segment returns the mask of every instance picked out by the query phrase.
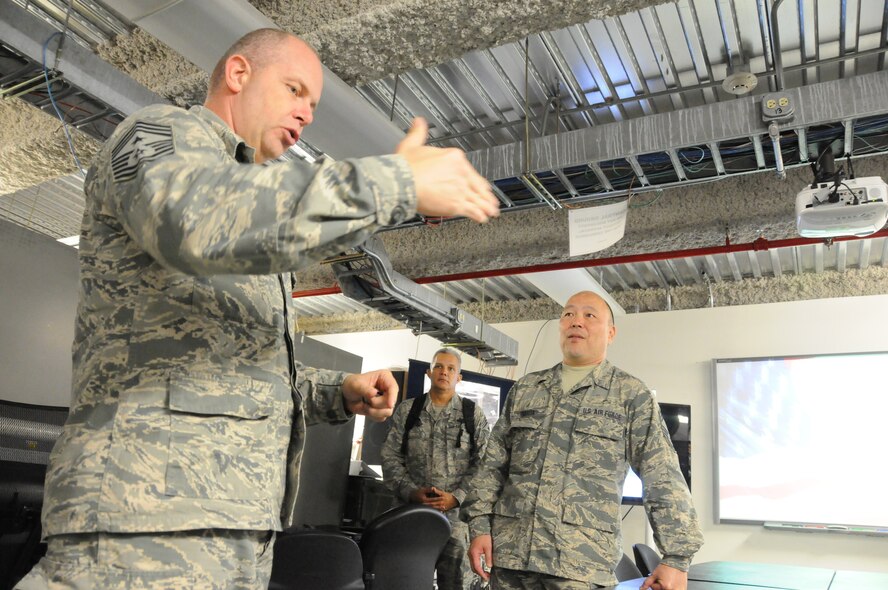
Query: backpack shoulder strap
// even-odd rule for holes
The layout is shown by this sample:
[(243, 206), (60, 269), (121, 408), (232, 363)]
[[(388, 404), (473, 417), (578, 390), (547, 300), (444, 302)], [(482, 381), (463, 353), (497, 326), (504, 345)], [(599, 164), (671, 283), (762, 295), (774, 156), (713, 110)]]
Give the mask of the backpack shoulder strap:
[(413, 399), (412, 404), (407, 416), (403, 435), (401, 443), (401, 451), (402, 455), (406, 455), (408, 447), (408, 436), (410, 431), (419, 421), (419, 416), (424, 405), (427, 395), (425, 393)]
[(467, 433), (469, 434), (470, 440), (470, 453), (474, 454), (476, 450), (476, 446), (475, 435), (476, 429), (474, 412), (475, 408), (475, 402), (465, 397), (461, 397), (463, 419)]

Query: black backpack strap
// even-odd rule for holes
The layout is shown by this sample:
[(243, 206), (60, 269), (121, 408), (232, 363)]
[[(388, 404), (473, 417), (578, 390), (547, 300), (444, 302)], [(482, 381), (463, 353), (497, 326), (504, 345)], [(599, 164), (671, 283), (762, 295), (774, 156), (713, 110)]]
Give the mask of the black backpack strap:
[(401, 444), (401, 451), (402, 455), (406, 456), (408, 445), (408, 436), (411, 429), (419, 423), (419, 416), (424, 405), (427, 395), (425, 393), (413, 399), (412, 405), (407, 416)]
[(475, 406), (475, 402), (465, 397), (461, 397), (463, 420), (467, 432), (470, 438), (470, 453), (474, 454), (476, 450), (476, 446), (475, 435), (476, 429), (474, 412)]

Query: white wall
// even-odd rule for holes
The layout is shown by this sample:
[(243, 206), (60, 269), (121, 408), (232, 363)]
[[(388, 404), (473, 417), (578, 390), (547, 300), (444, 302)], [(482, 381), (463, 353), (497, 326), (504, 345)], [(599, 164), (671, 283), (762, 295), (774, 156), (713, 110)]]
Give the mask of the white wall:
[(49, 237), (0, 219), (0, 335), (0, 400), (22, 403), (65, 407), (69, 406), (71, 395), (72, 346), (79, 285), (77, 251)]
[[(689, 403), (692, 407), (692, 484), (694, 501), (704, 527), (706, 542), (694, 561), (698, 562), (721, 560), (765, 562), (884, 572), (888, 571), (888, 538), (766, 530), (756, 525), (714, 525), (713, 498), (713, 445), (711, 359), (875, 350), (888, 351), (888, 295), (876, 296), (630, 315), (617, 318), (618, 335), (609, 352), (609, 360), (645, 381), (656, 392), (661, 402)], [(405, 330), (383, 332), (321, 336), (320, 340), (364, 357), (364, 370), (405, 365), (408, 358), (427, 359), (441, 345), (429, 337), (417, 338)], [(560, 361), (556, 321), (501, 324), (496, 327), (519, 341), (519, 364), (512, 377), (550, 366)], [(636, 507), (623, 523), (626, 547), (645, 541), (646, 527), (642, 510)], [(470, 359), (464, 361), (464, 369), (477, 370), (478, 364)], [(497, 368), (495, 374), (510, 377), (508, 368)], [(888, 491), (873, 490), (884, 501), (888, 501)], [(873, 457), (874, 469), (886, 458)], [(538, 333), (537, 346), (530, 350)], [(861, 501), (880, 501), (872, 497)]]

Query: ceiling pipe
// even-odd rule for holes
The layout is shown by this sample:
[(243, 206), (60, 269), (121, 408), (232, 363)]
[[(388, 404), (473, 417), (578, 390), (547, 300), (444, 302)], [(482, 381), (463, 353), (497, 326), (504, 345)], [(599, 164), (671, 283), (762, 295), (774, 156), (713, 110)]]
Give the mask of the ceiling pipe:
[(779, 26), (777, 18), (777, 11), (784, 0), (775, 0), (771, 10), (770, 27), (773, 59), (777, 89), (778, 92), (784, 90), (783, 68), (779, 32)]
[[(235, 41), (246, 33), (261, 28), (279, 28), (276, 24), (245, 0), (124, 0), (118, 0), (112, 5), (115, 11), (176, 51), (205, 72), (211, 72), (216, 62)], [(393, 153), (404, 133), (360, 96), (355, 90), (324, 66), (324, 80), (323, 97), (314, 114), (314, 123), (305, 130), (303, 137), (311, 146), (336, 159), (360, 157)]]
[[(807, 238), (800, 237), (778, 240), (770, 240), (759, 238), (752, 242), (740, 244), (730, 244), (700, 248), (649, 253), (528, 266), (431, 276), (413, 279), (417, 284), (428, 284), (503, 276), (510, 276), (568, 269), (595, 267), (712, 255), (754, 251), (764, 251), (781, 248), (821, 244), (825, 243), (823, 239)], [(294, 291), (293, 298), (340, 294), (340, 288), (335, 287)], [(888, 229), (883, 229), (864, 238), (849, 236), (831, 238), (832, 243), (879, 238), (888, 238)]]

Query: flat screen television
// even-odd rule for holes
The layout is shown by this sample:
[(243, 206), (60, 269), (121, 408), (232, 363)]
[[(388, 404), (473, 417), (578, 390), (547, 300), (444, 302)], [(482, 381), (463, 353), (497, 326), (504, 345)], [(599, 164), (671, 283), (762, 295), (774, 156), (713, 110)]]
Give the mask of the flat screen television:
[(881, 467), (888, 452), (885, 419), (888, 414), (888, 387), (885, 383), (888, 355), (885, 351), (855, 353), (732, 359), (716, 359), (713, 366), (716, 428), (715, 463), (716, 519), (721, 523), (753, 523), (775, 528), (884, 534), (888, 534), (888, 502), (881, 501), (888, 486), (888, 470)]
[[(685, 404), (659, 403), (660, 409), (669, 432), (670, 438), (677, 454), (680, 468), (689, 489), (691, 488), (691, 463), (690, 459), (691, 439), (691, 407)], [(625, 479), (622, 494), (622, 504), (643, 504), (643, 488), (642, 481), (634, 471), (630, 468)]]

